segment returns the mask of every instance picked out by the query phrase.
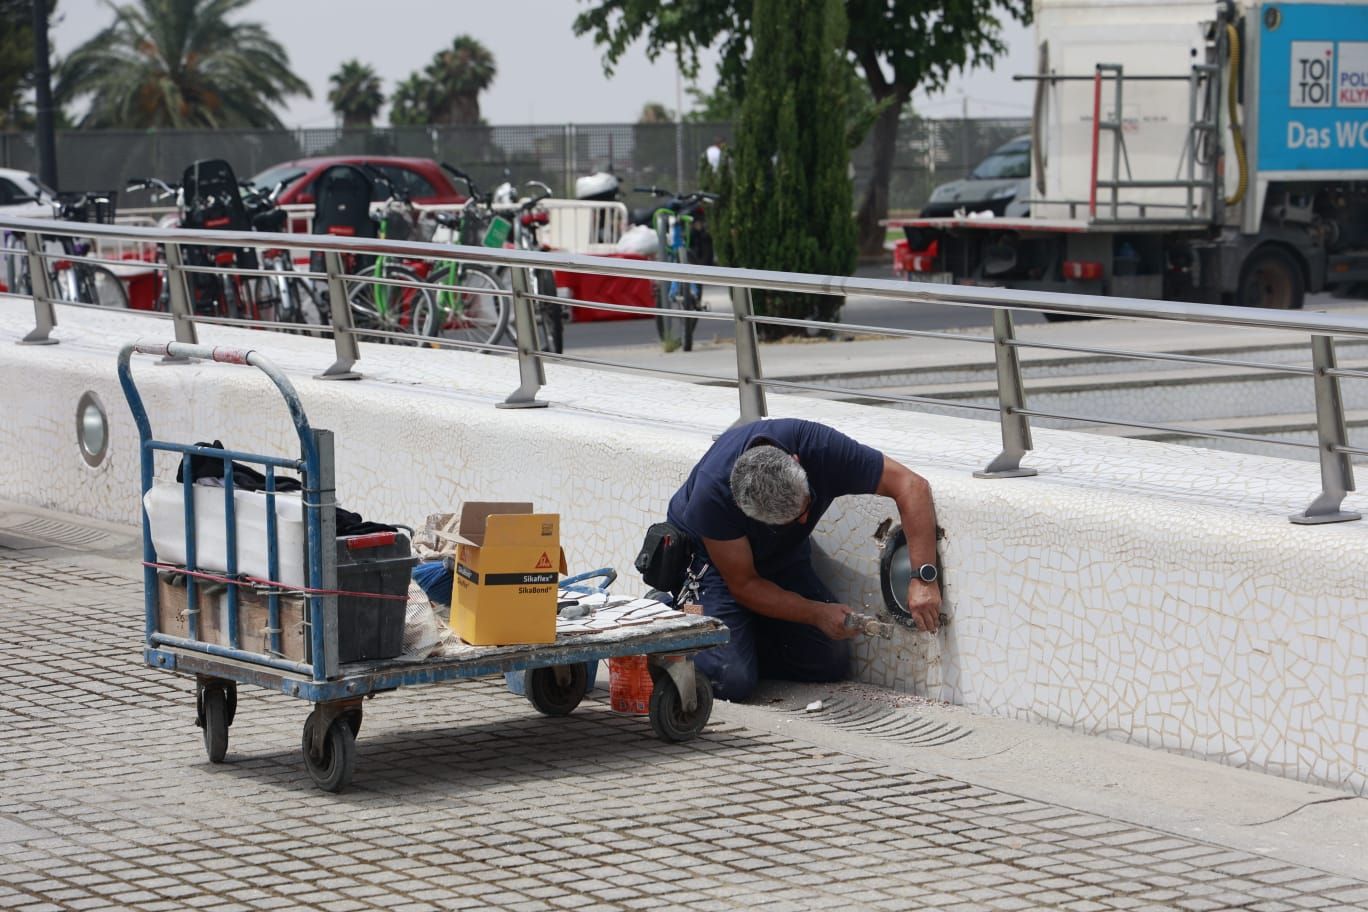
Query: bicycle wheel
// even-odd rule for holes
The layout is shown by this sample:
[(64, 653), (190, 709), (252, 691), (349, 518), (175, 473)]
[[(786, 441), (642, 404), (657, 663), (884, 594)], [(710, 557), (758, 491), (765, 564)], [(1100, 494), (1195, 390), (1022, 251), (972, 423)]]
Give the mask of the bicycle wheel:
[(5, 234), (2, 254), (4, 262), (0, 273), (0, 278), (10, 293), (27, 295), (31, 293), (26, 246), (22, 236), (15, 234)]
[[(659, 287), (657, 308), (662, 313), (656, 317), (656, 328), (663, 350), (668, 353), (681, 349), (690, 350), (692, 343), (692, 327), (687, 325), (696, 322), (677, 315), (688, 309), (685, 302), (687, 283), (671, 282), (661, 282)], [(688, 337), (687, 344), (685, 339), (686, 333)]]
[[(688, 312), (696, 312), (701, 310), (701, 286), (691, 283), (686, 283), (684, 287), (683, 302), (683, 311)], [(683, 350), (687, 352), (692, 351), (695, 332), (699, 320), (695, 318), (685, 318), (681, 320), (683, 332), (682, 344)]]
[(280, 280), (274, 277), (259, 276), (250, 280), (253, 300), (262, 319), (285, 322), (284, 309)]
[[(431, 293), (423, 288), (384, 284), (384, 291), (377, 295), (378, 284), (367, 280), (375, 278), (375, 265), (370, 265), (348, 279), (348, 300), (356, 328), (408, 333), (418, 336), (430, 335), (436, 313)], [(392, 281), (415, 283), (421, 281), (411, 269), (386, 261), (382, 278)], [(415, 337), (410, 344), (418, 344), (419, 340)]]
[(431, 284), (452, 286), (461, 290), (441, 291), (432, 296), (433, 306), (430, 335), (441, 338), (483, 344), (495, 344), (508, 328), (509, 320), (508, 298), (496, 292), (504, 289), (493, 273), (480, 267), (450, 263), (430, 277)]
[[(312, 283), (302, 278), (291, 277), (286, 281), (287, 293), (282, 302), (282, 320), (303, 325), (320, 326), (326, 323), (323, 310), (317, 297)], [(300, 330), (306, 334), (318, 336), (323, 334), (318, 330)]]
[(69, 267), (69, 273), (55, 284), (59, 295), (64, 300), (81, 303), (126, 309), (130, 306), (127, 294), (121, 281), (107, 268), (96, 264), (74, 263)]
[[(566, 307), (557, 303), (535, 302), (535, 306), (541, 337), (540, 343), (543, 350), (555, 353), (563, 353), (563, 336)], [(536, 270), (531, 273), (532, 284), (531, 293), (539, 295), (552, 296), (556, 294), (554, 274), (547, 270)]]

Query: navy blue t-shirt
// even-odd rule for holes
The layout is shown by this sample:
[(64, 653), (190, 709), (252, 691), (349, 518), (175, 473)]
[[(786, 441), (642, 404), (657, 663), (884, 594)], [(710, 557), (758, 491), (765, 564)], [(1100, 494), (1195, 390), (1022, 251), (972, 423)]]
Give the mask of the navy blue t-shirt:
[[(883, 472), (883, 454), (822, 424), (798, 419), (761, 420), (726, 431), (714, 443), (670, 501), (667, 518), (701, 544), (704, 538), (727, 541), (744, 537), (749, 540), (757, 572), (764, 576), (810, 555), (809, 536), (834, 499), (842, 495), (875, 493)], [(747, 517), (735, 503), (730, 487), (730, 474), (739, 455), (760, 439), (796, 456), (809, 478), (812, 500), (806, 523), (771, 526)]]

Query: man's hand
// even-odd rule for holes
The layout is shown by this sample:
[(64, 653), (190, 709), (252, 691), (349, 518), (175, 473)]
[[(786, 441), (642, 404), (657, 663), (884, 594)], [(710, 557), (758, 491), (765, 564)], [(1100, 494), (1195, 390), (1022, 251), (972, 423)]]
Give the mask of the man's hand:
[(941, 600), (941, 594), (938, 584), (934, 582), (929, 583), (915, 577), (909, 584), (906, 604), (909, 614), (916, 620), (918, 631), (934, 632), (938, 629)]
[(845, 622), (846, 616), (850, 614), (851, 610), (848, 606), (841, 604), (816, 602), (810, 623), (832, 640), (843, 640), (852, 638), (860, 632), (857, 628), (846, 627)]

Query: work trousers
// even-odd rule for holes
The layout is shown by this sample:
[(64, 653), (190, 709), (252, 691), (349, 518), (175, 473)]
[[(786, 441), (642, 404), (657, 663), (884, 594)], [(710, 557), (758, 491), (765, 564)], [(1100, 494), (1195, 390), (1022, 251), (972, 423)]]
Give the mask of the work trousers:
[[(708, 677), (718, 698), (736, 701), (749, 698), (760, 678), (807, 682), (826, 682), (844, 679), (849, 671), (850, 657), (849, 640), (833, 640), (811, 625), (772, 619), (756, 613), (739, 604), (716, 569), (708, 565), (699, 581), (698, 598), (706, 615), (721, 620), (730, 630), (729, 643), (701, 652), (695, 658), (696, 668)], [(814, 601), (835, 602), (834, 596), (817, 575), (809, 560), (802, 560), (764, 577), (785, 589)], [(693, 568), (695, 572), (705, 564), (699, 557)]]

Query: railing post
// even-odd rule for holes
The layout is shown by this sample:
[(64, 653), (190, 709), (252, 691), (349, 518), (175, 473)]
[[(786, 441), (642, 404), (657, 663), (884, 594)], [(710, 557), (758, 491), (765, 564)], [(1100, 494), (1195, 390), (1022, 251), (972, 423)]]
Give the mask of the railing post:
[[(169, 305), (173, 318), (175, 341), (190, 344), (198, 344), (197, 331), (193, 321), (193, 309), (188, 275), (184, 269), (183, 252), (179, 243), (167, 242), (165, 246), (166, 269), (165, 280), (168, 284), (168, 295)], [(160, 363), (188, 363), (190, 359), (167, 354)]]
[(530, 286), (529, 278), (530, 270), (522, 267), (510, 267), (520, 380), (520, 385), (504, 402), (496, 404), (498, 408), (533, 408), (546, 407), (549, 403), (536, 399), (536, 394), (546, 381), (543, 364), (538, 349), (538, 336), (532, 302), (527, 296)]
[(50, 334), (56, 324), (55, 311), (53, 303), (53, 291), (46, 262), (43, 257), (42, 236), (34, 232), (25, 232), (30, 289), (35, 315), (35, 328), (17, 343), (28, 345), (46, 345), (57, 344), (59, 340), (51, 338)]
[(767, 405), (764, 387), (757, 382), (762, 376), (755, 325), (751, 319), (753, 313), (751, 289), (734, 285), (730, 290), (734, 320), (737, 367), (737, 385), (740, 408), (740, 416), (736, 424), (745, 424), (767, 417)]
[(973, 477), (988, 478), (1028, 477), (1038, 474), (1034, 468), (1022, 468), (1020, 462), (1025, 453), (1033, 448), (1028, 417), (1019, 412), (1025, 405), (1025, 398), (1010, 311), (1004, 308), (998, 308), (993, 311), (993, 328), (1001, 429), (1003, 450), (985, 469), (975, 472)]
[(1314, 334), (1311, 339), (1313, 362), (1322, 492), (1303, 512), (1289, 517), (1295, 524), (1315, 524), (1359, 520), (1362, 514), (1339, 509), (1347, 492), (1355, 490), (1352, 464), (1349, 455), (1335, 449), (1347, 444), (1347, 434), (1338, 378), (1331, 373), (1336, 366), (1333, 338)]
[(360, 359), (359, 344), (354, 333), (354, 326), (344, 279), (345, 274), (340, 251), (326, 251), (324, 255), (325, 269), (327, 276), (330, 318), (333, 327), (336, 361), (314, 379), (327, 380), (354, 380), (362, 378), (362, 373), (352, 370), (353, 365)]

